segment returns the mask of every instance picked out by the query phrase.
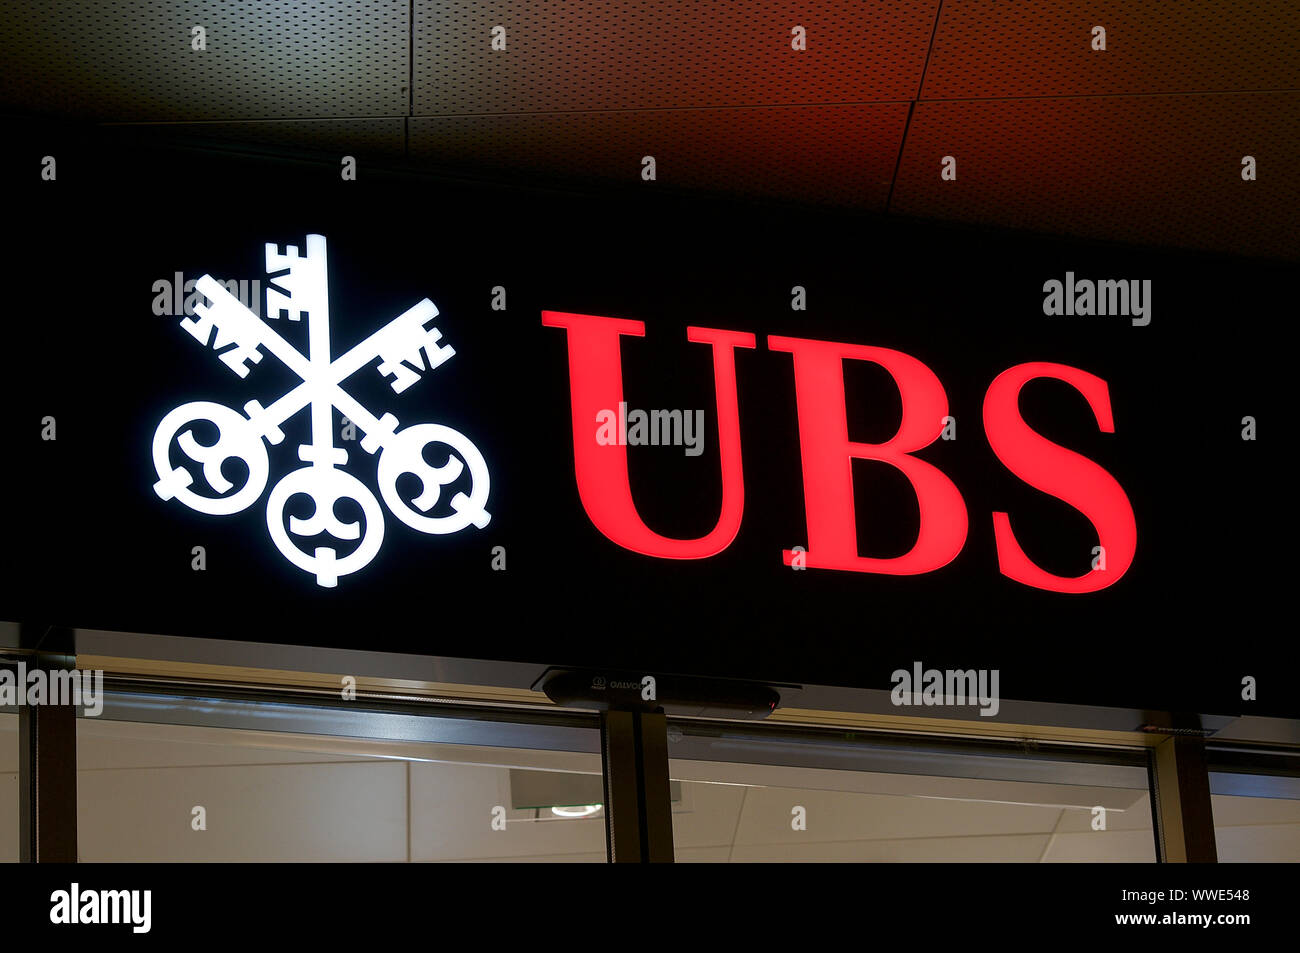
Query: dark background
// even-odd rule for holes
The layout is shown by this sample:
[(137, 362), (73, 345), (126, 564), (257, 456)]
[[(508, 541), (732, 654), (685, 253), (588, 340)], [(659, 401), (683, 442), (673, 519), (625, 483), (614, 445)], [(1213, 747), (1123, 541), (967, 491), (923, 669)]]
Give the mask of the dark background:
[[(9, 505), (0, 617), (51, 624), (425, 654), (879, 688), (899, 666), (1000, 668), (1002, 697), (1222, 713), (1299, 715), (1290, 616), (1290, 488), (1279, 460), (1287, 439), (1293, 264), (1074, 241), (775, 205), (681, 197), (651, 182), (594, 192), (529, 189), (391, 172), (340, 182), (337, 167), (131, 148), (93, 138), (62, 149), (57, 183), (31, 183), (10, 205), (6, 328), (0, 357), (9, 438), (1, 488)], [(456, 356), (399, 396), (369, 367), (344, 384), (374, 414), (454, 426), (477, 444), (491, 469), (490, 526), (441, 537), (414, 532), (387, 513), (384, 546), (367, 567), (328, 591), (278, 554), (265, 529), (265, 499), (307, 435), (307, 410), (283, 425), (288, 439), (271, 450), (271, 479), (259, 502), (233, 517), (209, 517), (155, 496), (150, 441), (163, 415), (187, 400), (268, 404), (295, 382), (269, 355), (242, 380), (151, 303), (158, 278), (263, 278), (262, 243), (302, 244), (310, 231), (328, 237), (334, 355), (428, 296)], [(959, 437), (919, 452), (957, 483), (969, 511), (969, 537), (957, 560), (935, 573), (906, 577), (785, 568), (781, 549), (807, 544), (791, 356), (766, 349), (768, 333), (898, 348), (926, 363), (944, 384)], [(736, 350), (746, 501), (742, 530), (728, 550), (708, 560), (656, 560), (618, 548), (589, 523), (574, 485), (565, 332), (540, 325), (542, 309), (643, 320), (647, 337), (623, 339), (625, 398), (632, 408), (705, 408), (706, 453), (691, 459), (678, 448), (629, 448), (634, 496), (645, 523), (666, 536), (697, 537), (714, 527), (720, 498), (711, 348), (685, 341), (688, 324), (756, 333), (758, 348)], [(1097, 538), (1083, 515), (1024, 484), (994, 458), (981, 428), (986, 387), (1005, 368), (1030, 360), (1072, 364), (1108, 381), (1117, 432), (1101, 434), (1083, 397), (1062, 382), (1028, 384), (1020, 408), (1033, 429), (1110, 470), (1132, 501), (1139, 534), (1134, 565), (1119, 583), (1097, 594), (1069, 595), (1034, 590), (998, 574), (990, 513), (1007, 510), (1022, 547), (1046, 570), (1074, 576), (1086, 569)], [(854, 462), (861, 554), (888, 557), (911, 548), (918, 514), (910, 484), (888, 465)], [(1042, 283), (1075, 277), (1152, 280), (1152, 324), (1136, 328), (1124, 317), (1044, 317)], [(884, 369), (852, 361), (844, 368), (852, 438), (882, 442), (898, 425), (899, 397)], [(348, 469), (375, 491), (375, 460), (350, 443)], [(306, 323), (275, 325), (305, 352)], [(1258, 678), (1259, 701), (1240, 700), (1242, 676)], [(807, 287), (808, 311), (790, 311), (790, 288)], [(492, 286), (507, 287), (508, 311), (490, 310)], [(1240, 439), (1242, 416), (1258, 419), (1259, 441)], [(44, 415), (57, 418), (58, 440), (40, 440)], [(490, 569), (494, 545), (507, 548), (507, 572)], [(207, 548), (207, 571), (190, 569), (194, 545)]]

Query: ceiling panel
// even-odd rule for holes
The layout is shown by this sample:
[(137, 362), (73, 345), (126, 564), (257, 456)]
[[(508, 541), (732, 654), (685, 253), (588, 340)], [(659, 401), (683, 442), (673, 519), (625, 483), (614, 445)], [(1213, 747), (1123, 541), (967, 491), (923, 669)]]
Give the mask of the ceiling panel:
[(1215, 823), (1219, 827), (1272, 824), (1300, 826), (1300, 800), (1285, 798), (1212, 795), (1212, 806)]
[[(0, 105), (30, 111), (104, 120), (186, 120), (292, 118), (307, 119), (406, 115), (409, 103), (409, 0), (373, 0), (361, 9), (351, 0), (229, 2), (204, 0), (181, 4), (164, 0), (60, 0), (6, 0), (6, 15), (0, 19), (0, 45), (5, 61)], [(203, 27), (205, 50), (192, 50), (192, 27)]]
[[(926, 837), (961, 838), (977, 835), (1009, 835), (1051, 833), (1061, 813), (1060, 807), (917, 797), (771, 788), (750, 789), (734, 840), (736, 846), (787, 845), (821, 841), (887, 840)], [(807, 830), (792, 830), (791, 813), (793, 805), (804, 806), (808, 822)], [(1007, 785), (1007, 791), (1015, 791), (1015, 785)]]
[[(84, 862), (390, 862), (407, 860), (407, 773), (403, 763), (294, 764), (79, 771), (77, 781), (79, 859)], [(192, 806), (204, 806), (209, 827), (200, 833), (191, 827)]]
[(738, 845), (731, 854), (732, 862), (853, 863), (929, 862), (956, 863), (1033, 863), (1040, 859), (1049, 841), (1049, 835), (985, 835), (961, 837), (912, 838), (856, 841), (786, 843), (778, 847), (766, 846)]
[[(488, 172), (515, 171), (577, 181), (598, 180), (778, 198), (878, 209), (885, 205), (908, 110), (906, 102), (844, 106), (812, 106), (695, 110), (598, 112), (530, 115), (418, 118), (410, 121), (410, 156), (446, 167)], [(656, 181), (642, 182), (642, 158), (655, 157)]]
[(1219, 863), (1264, 862), (1285, 862), (1294, 863), (1300, 856), (1300, 825), (1275, 826), (1267, 825), (1255, 825), (1228, 828), (1216, 827), (1216, 845)]
[[(1300, 84), (1300, 2), (1276, 0), (1245, 4), (1221, 0), (1134, 3), (1129, 0), (1040, 0), (1030, 3), (1001, 0), (946, 0), (941, 11), (921, 99), (1296, 89)], [(1094, 25), (1106, 30), (1106, 50), (1092, 50)]]
[(1045, 863), (1151, 863), (1155, 861), (1154, 836), (1149, 828), (1145, 830), (1090, 830), (1086, 833), (1058, 833), (1052, 837), (1040, 860)]
[[(99, 122), (175, 124), (137, 132), (209, 144), (315, 150), (330, 159), (345, 154), (514, 178), (640, 184), (641, 156), (657, 157), (657, 187), (836, 206), (1122, 240), (1300, 258), (1300, 105), (1300, 2), (1272, 0), (1242, 7), (1219, 0), (1134, 4), (1113, 0), (1012, 3), (995, 0), (900, 0), (896, 2), (680, 0), (567, 0), (562, 4), (413, 0), (293, 2), (289, 0), (125, 0), (121, 2), (12, 0), (0, 25), (0, 109)], [(944, 154), (958, 158), (958, 181), (940, 182), (937, 163)], [(1257, 157), (1258, 181), (1240, 180), (1241, 156)], [(1108, 29), (1106, 52), (1089, 48), (1094, 24)], [(807, 51), (790, 49), (793, 26), (807, 28)], [(206, 51), (192, 51), (190, 29), (205, 28)], [(493, 51), (491, 28), (506, 28), (506, 51)]]
[(400, 159), (405, 152), (405, 120), (401, 117), (390, 118), (347, 120), (271, 120), (235, 122), (121, 124), (114, 129), (138, 142), (146, 138), (203, 146), (241, 146), (256, 151), (263, 147), (269, 151), (298, 150), (314, 153), (329, 153), (335, 156), (351, 155), (359, 159), (371, 158)]
[[(623, 0), (568, 0), (560, 5), (513, 0), (485, 3), (414, 0), (414, 115), (882, 101), (912, 98), (917, 92), (939, 0), (892, 0), (888, 4), (814, 0), (792, 4), (779, 0)], [(806, 28), (806, 50), (792, 50), (792, 28)], [(497, 25), (505, 28), (505, 50), (493, 50), (491, 30)]]
[[(1105, 821), (1107, 831), (1145, 831), (1150, 851), (1152, 823), (1152, 810), (1147, 792), (1129, 791), (1130, 803), (1120, 809), (1097, 802), (1106, 808)], [(1064, 811), (1054, 830), (1058, 835), (1071, 834), (1088, 835), (1098, 833), (1092, 826), (1095, 820), (1090, 810), (1080, 811)]]
[[(457, 861), (499, 858), (512, 861), (572, 855), (571, 860), (604, 861), (605, 832), (603, 816), (543, 821), (508, 818), (505, 831), (492, 829), (492, 807), (512, 805), (509, 768), (485, 765), (421, 763), (410, 763), (409, 803), (410, 859), (414, 861)], [(599, 755), (587, 755), (588, 767), (600, 771)]]
[(688, 848), (674, 847), (674, 863), (727, 863), (733, 850), (729, 847), (714, 847)]
[(696, 859), (725, 860), (735, 842), (736, 831), (750, 787), (725, 784), (682, 782), (683, 793), (690, 798), (691, 811), (673, 814), (672, 831), (675, 853), (678, 860), (684, 859), (684, 851), (706, 852), (711, 851), (722, 851), (721, 858), (704, 853)]
[[(1214, 249), (1290, 258), (1300, 257), (1300, 93), (1279, 93), (937, 102), (918, 102), (907, 136), (890, 209), (897, 213), (1136, 242)], [(958, 177), (953, 182), (939, 179), (942, 157), (955, 157)], [(1243, 181), (1241, 161), (1246, 154), (1256, 158), (1258, 181)]]

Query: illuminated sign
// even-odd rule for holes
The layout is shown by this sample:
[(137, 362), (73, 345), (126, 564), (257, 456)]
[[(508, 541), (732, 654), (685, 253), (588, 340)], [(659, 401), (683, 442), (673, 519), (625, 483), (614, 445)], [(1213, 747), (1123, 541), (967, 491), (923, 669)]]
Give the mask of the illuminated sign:
[[(0, 489), (13, 501), (0, 617), (94, 629), (582, 668), (889, 690), (896, 670), (997, 671), (1005, 698), (1294, 717), (1295, 693), (1269, 689), (1260, 673), (1285, 671), (1268, 639), (1218, 637), (1241, 626), (1243, 593), (1268, 617), (1285, 591), (1268, 556), (1286, 486), (1279, 442), (1255, 438), (1255, 422), (1284, 404), (1285, 342), (1222, 334), (1222, 313), (1260, 313), (1286, 289), (1278, 271), (1240, 261), (1213, 271), (1199, 258), (893, 226), (847, 241), (839, 219), (720, 207), (716, 212), (535, 197), (498, 221), (468, 192), (431, 184), (321, 199), (317, 189), (247, 180), (248, 215), (206, 217), (201, 229), (158, 229), (150, 194), (127, 195), (87, 223), (79, 281), (96, 290), (94, 320), (63, 321), (61, 256), (31, 255), (0, 361), (19, 465), (0, 469)], [(1042, 313), (1043, 281), (1072, 274), (1136, 276), (1145, 309), (1155, 288), (1168, 322), (1065, 320)], [(1219, 638), (1220, 656), (1174, 667), (1151, 626)], [(79, 210), (35, 219), (24, 248), (59, 248)], [(629, 253), (628, 237), (648, 221), (644, 253)], [(1247, 676), (1265, 686), (1257, 701), (1240, 697)], [(456, 227), (399, 229), (408, 220)]]
[[(200, 344), (212, 346), (225, 366), (243, 379), (268, 351), (301, 381), (266, 407), (250, 399), (241, 412), (212, 401), (186, 402), (165, 415), (154, 433), (152, 452), (158, 479), (153, 490), (164, 500), (175, 500), (200, 513), (223, 516), (241, 512), (260, 498), (270, 476), (266, 444), (279, 444), (285, 436), (279, 425), (310, 407), (311, 437), (297, 449), (304, 466), (285, 475), (270, 490), (266, 512), (268, 531), (277, 548), (292, 564), (314, 575), (319, 586), (335, 587), (340, 576), (356, 572), (373, 560), (384, 539), (384, 515), (372, 491), (346, 468), (349, 452), (334, 444), (332, 411), (336, 408), (365, 436), (360, 445), (369, 455), (380, 451), (377, 480), (385, 505), (402, 523), (420, 532), (440, 535), (488, 525), (489, 473), (482, 455), (470, 440), (451, 427), (425, 422), (402, 429), (391, 412), (376, 417), (341, 385), (356, 372), (372, 364), (398, 394), (455, 355), (432, 322), (440, 312), (426, 298), (337, 358), (331, 356), (326, 241), (322, 235), (307, 235), (305, 255), (291, 244), (282, 255), (272, 242), (265, 247), (265, 267), (277, 288), (267, 288), (269, 317), (286, 310), (292, 322), (307, 316), (309, 354), (305, 356), (208, 274), (195, 284), (207, 301), (195, 304), (196, 317), (184, 317), (180, 323)], [(440, 514), (431, 514), (449, 484), (459, 479), (468, 466), (470, 489), (453, 493)], [(398, 478), (412, 473), (420, 480), (422, 491), (408, 503), (398, 491)], [(306, 519), (285, 512), (294, 497), (309, 497), (315, 509)], [(335, 507), (346, 500), (359, 506), (364, 520), (344, 522)], [(222, 471), (231, 459), (242, 461), (246, 472), (239, 488)], [(446, 447), (446, 462), (432, 467), (423, 456), (429, 444)], [(200, 443), (193, 427), (202, 421), (214, 426), (218, 435), (212, 443)], [(207, 494), (188, 464), (173, 465), (173, 444), (201, 471)]]
[[(311, 412), (310, 440), (297, 449), (303, 465), (274, 484), (265, 505), (268, 531), (280, 553), (326, 588), (369, 564), (383, 543), (384, 515), (376, 496), (346, 468), (348, 451), (334, 444), (334, 408), (363, 433), (362, 450), (378, 456), (379, 496), (399, 521), (422, 533), (446, 534), (488, 525), (489, 472), (478, 448), (456, 429), (428, 422), (399, 430), (395, 415), (375, 416), (341, 385), (370, 364), (400, 393), (455, 355), (433, 323), (439, 310), (426, 298), (337, 358), (331, 356), (326, 239), (309, 234), (305, 251), (266, 244), (267, 319), (307, 320), (309, 349), (306, 356), (209, 274), (195, 282), (204, 299), (180, 325), (242, 379), (269, 351), (300, 381), (267, 406), (250, 399), (241, 412), (209, 400), (176, 406), (157, 426), (152, 445), (158, 496), (211, 516), (240, 513), (261, 497), (270, 475), (267, 447), (285, 440), (280, 424), (307, 407)], [(782, 552), (787, 567), (913, 576), (939, 570), (958, 556), (968, 539), (969, 515), (961, 490), (942, 470), (914, 454), (937, 440), (950, 416), (945, 388), (930, 367), (900, 350), (769, 334), (767, 349), (792, 355), (808, 547)], [(755, 334), (689, 326), (686, 339), (711, 346), (722, 495), (718, 516), (708, 534), (676, 539), (650, 529), (639, 515), (630, 485), (626, 439), (601, 439), (591, 426), (624, 409), (621, 338), (646, 334), (643, 322), (544, 310), (541, 324), (566, 330), (575, 475), (582, 507), (601, 534), (627, 550), (658, 558), (690, 560), (716, 556), (731, 546), (741, 526), (746, 500), (734, 351), (758, 347)], [(1101, 433), (1115, 432), (1107, 382), (1069, 365), (1031, 361), (1007, 369), (988, 386), (983, 408), (984, 432), (997, 460), (1025, 483), (1068, 504), (1088, 519), (1099, 537), (1090, 569), (1070, 577), (1044, 570), (1021, 548), (1007, 512), (991, 513), (999, 570), (1026, 586), (1062, 593), (1085, 593), (1107, 588), (1126, 574), (1137, 548), (1133, 508), (1118, 481), (1093, 461), (1038, 434), (1020, 417), (1019, 392), (1030, 381), (1045, 377), (1066, 383), (1085, 398)], [(909, 551), (885, 558), (860, 555), (851, 464), (856, 459), (887, 464), (905, 476), (918, 505), (919, 526)], [(845, 361), (869, 362), (887, 371), (901, 399), (902, 419), (891, 438), (875, 444), (850, 439), (844, 381)], [(408, 502), (397, 489), (403, 474), (418, 476), (422, 491)], [(468, 467), (469, 490), (454, 490), (439, 514), (430, 512)], [(243, 462), (242, 485), (237, 487), (222, 471), (232, 458)], [(291, 498), (310, 498), (311, 515), (303, 519), (287, 510)], [(345, 499), (359, 507), (362, 520), (344, 521), (335, 507)], [(433, 467), (422, 454), (429, 444), (445, 447), (445, 462)], [(194, 429), (203, 421), (218, 437), (201, 443)], [(185, 461), (173, 464), (173, 448)]]
[[(949, 414), (947, 397), (939, 378), (921, 361), (898, 350), (771, 335), (767, 347), (793, 356), (809, 548), (804, 553), (783, 552), (786, 566), (801, 558), (807, 568), (913, 576), (942, 568), (959, 555), (968, 534), (967, 508), (957, 485), (937, 467), (913, 455), (939, 438)], [(672, 539), (651, 531), (638, 514), (630, 486), (626, 448), (622, 442), (590, 439), (590, 422), (623, 402), (620, 337), (645, 335), (642, 322), (568, 313), (543, 312), (542, 324), (567, 331), (575, 473), (583, 507), (599, 532), (626, 549), (659, 558), (700, 559), (717, 555), (733, 542), (741, 525), (745, 496), (734, 349), (756, 347), (755, 334), (696, 327), (687, 328), (687, 340), (712, 346), (722, 489), (721, 511), (711, 532), (696, 539)], [(1017, 365), (1000, 374), (989, 387), (982, 407), (986, 435), (998, 460), (1024, 482), (1069, 504), (1089, 519), (1100, 539), (1087, 572), (1071, 577), (1049, 573), (1034, 563), (1016, 541), (1008, 512), (992, 512), (999, 569), (1005, 575), (1028, 586), (1064, 593), (1089, 593), (1115, 584), (1131, 566), (1136, 547), (1136, 525), (1130, 501), (1116, 480), (1096, 463), (1039, 435), (1022, 420), (1018, 400), (1021, 388), (1032, 379), (1049, 378), (1065, 382), (1084, 396), (1102, 433), (1114, 433), (1108, 386), (1103, 379), (1068, 365), (1037, 362)], [(851, 465), (853, 459), (880, 461), (900, 471), (911, 485), (919, 507), (920, 527), (909, 552), (888, 559), (859, 556)], [(874, 445), (849, 439), (843, 369), (847, 360), (868, 361), (887, 370), (901, 397), (902, 419), (892, 439)]]

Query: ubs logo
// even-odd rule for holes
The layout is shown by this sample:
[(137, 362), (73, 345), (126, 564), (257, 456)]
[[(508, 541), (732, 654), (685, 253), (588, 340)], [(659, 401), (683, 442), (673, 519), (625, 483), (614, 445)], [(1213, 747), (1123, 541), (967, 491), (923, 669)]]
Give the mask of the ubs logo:
[[(914, 454), (939, 438), (950, 416), (945, 388), (931, 369), (907, 353), (879, 347), (770, 335), (767, 349), (792, 354), (808, 541), (807, 549), (782, 551), (785, 565), (811, 569), (906, 575), (934, 572), (954, 560), (966, 542), (969, 520), (962, 492), (944, 472)], [(581, 502), (593, 525), (611, 541), (634, 552), (663, 559), (706, 559), (724, 551), (738, 535), (745, 497), (734, 351), (757, 347), (754, 333), (688, 326), (686, 339), (712, 348), (722, 493), (719, 515), (712, 531), (695, 539), (670, 538), (653, 531), (640, 517), (632, 493), (625, 445), (591, 439), (589, 422), (623, 401), (621, 354), (622, 338), (645, 336), (643, 322), (592, 315), (544, 311), (541, 324), (567, 332), (575, 474)], [(991, 512), (999, 572), (1027, 586), (1062, 593), (1091, 593), (1112, 585), (1125, 575), (1133, 560), (1138, 539), (1132, 504), (1116, 479), (1098, 464), (1030, 429), (1019, 409), (1020, 390), (1031, 381), (1050, 378), (1072, 387), (1086, 399), (1101, 433), (1115, 432), (1108, 382), (1072, 365), (1029, 361), (1004, 370), (987, 388), (982, 415), (987, 441), (1000, 463), (1027, 484), (1072, 506), (1092, 523), (1100, 544), (1075, 557), (1083, 573), (1061, 576), (1042, 568), (1020, 547), (1007, 512)], [(879, 558), (859, 556), (851, 460), (888, 463), (909, 480), (921, 516), (915, 545), (902, 556)], [(869, 361), (885, 369), (897, 385), (903, 413), (894, 437), (878, 445), (850, 438), (843, 375), (847, 360)]]
[[(177, 406), (157, 425), (152, 448), (158, 496), (209, 515), (225, 516), (243, 511), (260, 498), (269, 478), (268, 444), (280, 444), (285, 436), (279, 425), (310, 407), (311, 439), (297, 449), (303, 466), (286, 474), (271, 488), (265, 516), (272, 541), (290, 563), (312, 574), (322, 587), (336, 587), (339, 577), (363, 569), (379, 551), (384, 535), (384, 513), (371, 490), (345, 468), (350, 452), (334, 445), (332, 411), (336, 408), (363, 434), (362, 451), (379, 455), (377, 474), (380, 493), (389, 511), (411, 529), (439, 536), (488, 525), (489, 472), (480, 451), (468, 438), (450, 427), (422, 422), (401, 429), (393, 413), (376, 416), (342, 388), (347, 378), (369, 366), (387, 378), (398, 395), (456, 354), (432, 323), (440, 312), (426, 298), (337, 358), (331, 355), (326, 240), (322, 235), (307, 235), (305, 255), (291, 244), (282, 255), (274, 243), (265, 244), (266, 269), (272, 286), (267, 289), (268, 317), (275, 321), (283, 310), (291, 322), (307, 317), (309, 352), (305, 356), (208, 274), (195, 283), (207, 301), (195, 305), (195, 317), (182, 317), (181, 326), (241, 378), (269, 352), (300, 381), (266, 407), (250, 399), (241, 412), (212, 401), (194, 401)], [(398, 478), (411, 473), (420, 479), (420, 493), (408, 501), (397, 491)], [(222, 465), (233, 459), (242, 461), (246, 478), (239, 487), (227, 478)], [(309, 498), (313, 509), (305, 519), (285, 511), (295, 497)], [(364, 520), (345, 522), (335, 508), (344, 500), (359, 508)], [(446, 462), (434, 467), (424, 459), (424, 448), (436, 445), (435, 458)], [(446, 492), (467, 471), (469, 487)], [(199, 432), (212, 436), (216, 439), (200, 443)]]

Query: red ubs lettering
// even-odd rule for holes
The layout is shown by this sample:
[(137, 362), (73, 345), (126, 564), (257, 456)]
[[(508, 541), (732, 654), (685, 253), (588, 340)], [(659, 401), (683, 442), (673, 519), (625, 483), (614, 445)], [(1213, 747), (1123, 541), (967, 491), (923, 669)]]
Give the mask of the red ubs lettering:
[[(769, 335), (767, 348), (792, 355), (808, 530), (807, 568), (904, 575), (930, 572), (951, 563), (964, 546), (968, 528), (968, 510), (957, 486), (937, 467), (913, 455), (939, 438), (949, 405), (941, 381), (924, 363), (902, 352), (878, 347)], [(582, 505), (597, 529), (616, 544), (651, 557), (702, 559), (726, 550), (737, 534), (745, 507), (734, 349), (757, 347), (751, 333), (687, 327), (687, 340), (712, 347), (723, 499), (715, 528), (697, 539), (672, 539), (650, 530), (639, 517), (629, 486), (626, 446), (585, 439), (597, 414), (622, 402), (621, 337), (645, 335), (643, 322), (545, 310), (542, 324), (567, 330), (576, 480)], [(992, 513), (999, 572), (1025, 585), (1058, 592), (1084, 593), (1114, 585), (1131, 566), (1136, 547), (1136, 526), (1130, 501), (1114, 477), (1092, 460), (1043, 438), (1024, 422), (1017, 407), (1020, 389), (1032, 379), (1049, 378), (1067, 383), (1084, 396), (1102, 432), (1114, 433), (1108, 387), (1104, 379), (1067, 365), (1033, 361), (1004, 370), (989, 386), (983, 405), (984, 430), (997, 459), (1022, 481), (1069, 504), (1091, 521), (1106, 559), (1079, 577), (1051, 574), (1035, 564), (1017, 543), (1008, 512)], [(917, 498), (921, 521), (916, 541), (908, 553), (888, 559), (858, 556), (851, 460), (878, 460), (897, 468), (909, 481)], [(900, 393), (903, 415), (897, 432), (882, 444), (863, 443), (849, 438), (843, 379), (843, 360), (869, 361), (889, 372)], [(785, 563), (791, 564), (796, 554), (785, 551)]]

